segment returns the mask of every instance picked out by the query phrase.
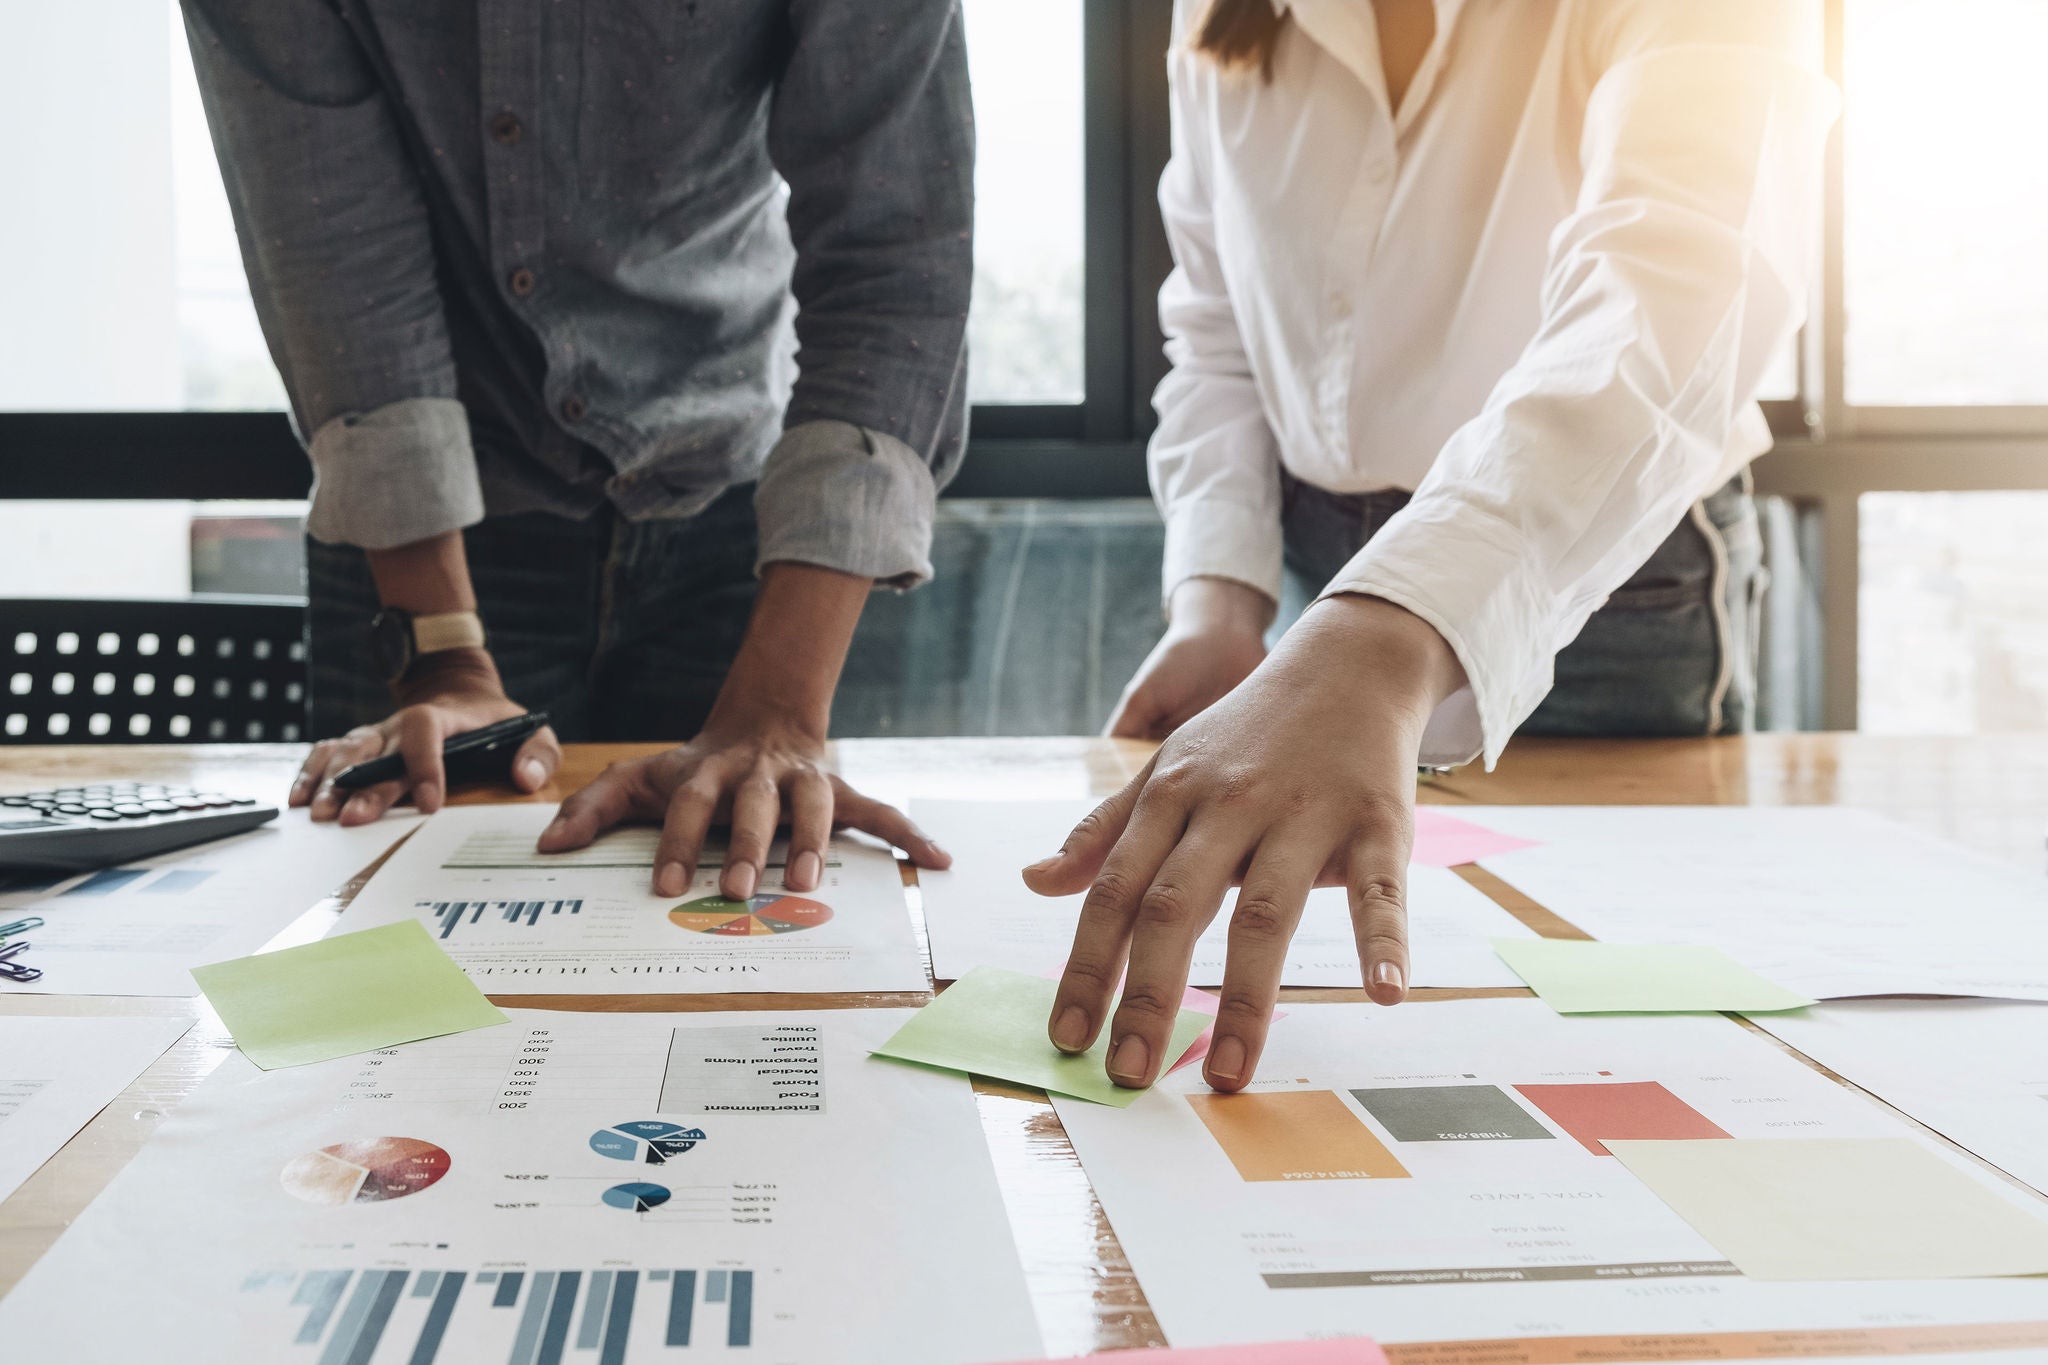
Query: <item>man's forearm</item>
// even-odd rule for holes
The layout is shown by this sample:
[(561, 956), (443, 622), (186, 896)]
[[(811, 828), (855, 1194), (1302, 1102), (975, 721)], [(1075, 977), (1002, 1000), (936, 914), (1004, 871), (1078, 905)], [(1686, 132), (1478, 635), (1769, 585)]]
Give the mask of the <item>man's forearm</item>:
[(803, 728), (822, 742), (827, 733), (833, 696), (860, 614), (872, 589), (873, 580), (803, 563), (779, 562), (763, 566), (759, 594), (746, 634), (707, 727), (738, 722), (767, 713)]
[(463, 537), (460, 531), (452, 531), (391, 549), (366, 551), (368, 562), (382, 605), (421, 615), (476, 610), (476, 600), (467, 568)]

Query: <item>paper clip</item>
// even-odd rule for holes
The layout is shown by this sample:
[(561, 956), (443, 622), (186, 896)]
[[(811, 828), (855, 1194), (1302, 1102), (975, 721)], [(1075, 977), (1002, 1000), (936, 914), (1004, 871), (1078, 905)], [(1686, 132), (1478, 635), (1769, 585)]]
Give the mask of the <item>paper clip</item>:
[(10, 961), (31, 946), (27, 940), (22, 940), (0, 949), (0, 978), (19, 983), (29, 983), (38, 980), (43, 974), (41, 969)]
[(28, 916), (0, 926), (0, 942), (4, 942), (9, 937), (18, 933), (42, 927), (46, 924), (43, 918), (36, 916)]

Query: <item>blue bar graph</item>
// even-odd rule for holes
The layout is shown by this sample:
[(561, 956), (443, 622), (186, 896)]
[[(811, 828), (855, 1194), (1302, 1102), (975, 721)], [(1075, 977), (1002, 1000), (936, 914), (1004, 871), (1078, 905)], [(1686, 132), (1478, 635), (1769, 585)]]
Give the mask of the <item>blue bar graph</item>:
[[(470, 1360), (477, 1344), (463, 1324), (464, 1290), (477, 1285), (468, 1301), (474, 1317), (494, 1309), (513, 1308), (512, 1341), (505, 1365), (564, 1365), (573, 1361), (602, 1365), (625, 1365), (642, 1280), (668, 1286), (667, 1304), (650, 1303), (664, 1347), (689, 1350), (699, 1302), (724, 1306), (726, 1347), (752, 1347), (755, 1272), (749, 1269), (474, 1271), (379, 1269), (256, 1272), (244, 1277), (244, 1294), (282, 1297), (290, 1287), (288, 1306), (306, 1310), (293, 1338), (297, 1345), (319, 1347), (318, 1357), (306, 1365), (371, 1365), (388, 1334), (398, 1339), (384, 1358), (412, 1365), (435, 1365), (444, 1345)], [(402, 1343), (407, 1332), (417, 1332), (409, 1351)]]
[(432, 1365), (456, 1307), (465, 1277), (463, 1272), (453, 1271), (440, 1275), (438, 1288), (408, 1365)]
[(728, 1324), (727, 1345), (734, 1347), (743, 1347), (751, 1345), (751, 1317), (753, 1273), (747, 1269), (732, 1272), (730, 1299), (728, 1306)]
[(462, 924), (479, 924), (487, 913), (494, 915), (507, 924), (516, 926), (522, 924), (529, 928), (537, 927), (542, 915), (579, 915), (584, 903), (580, 898), (526, 901), (416, 901), (416, 909), (429, 910), (438, 925), (437, 937), (445, 940), (450, 938)]
[(665, 1344), (671, 1346), (689, 1346), (697, 1276), (694, 1270), (675, 1270), (672, 1275), (670, 1301)]
[(147, 875), (151, 869), (121, 868), (109, 868), (98, 872), (63, 893), (64, 896), (90, 895), (96, 896), (109, 894)]
[(636, 1294), (637, 1272), (622, 1271), (616, 1273), (610, 1299), (608, 1317), (599, 1358), (598, 1365), (624, 1365), (625, 1355)]

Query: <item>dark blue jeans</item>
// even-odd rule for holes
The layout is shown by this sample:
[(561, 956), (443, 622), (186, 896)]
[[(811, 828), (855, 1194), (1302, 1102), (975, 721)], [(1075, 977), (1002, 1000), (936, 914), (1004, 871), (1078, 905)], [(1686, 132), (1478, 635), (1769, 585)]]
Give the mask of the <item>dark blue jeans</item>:
[[(700, 730), (742, 640), (755, 595), (756, 532), (750, 484), (731, 489), (694, 518), (628, 522), (604, 508), (582, 522), (539, 512), (489, 519), (463, 532), (468, 563), (493, 655), (510, 696), (529, 708), (546, 709), (563, 741), (687, 740)], [(356, 548), (307, 541), (312, 736), (330, 737), (389, 714), (391, 695), (369, 661), (366, 629), (379, 604), (364, 554)]]
[[(1554, 688), (1516, 733), (1540, 736), (1694, 736), (1748, 731), (1754, 726), (1757, 633), (1765, 578), (1758, 516), (1745, 477), (1739, 477), (1690, 508), (1688, 516), (1556, 657)], [(1408, 503), (1408, 493), (1335, 494), (1288, 478), (1283, 494), (1288, 601), (1281, 620), (1291, 620), (1374, 534)]]

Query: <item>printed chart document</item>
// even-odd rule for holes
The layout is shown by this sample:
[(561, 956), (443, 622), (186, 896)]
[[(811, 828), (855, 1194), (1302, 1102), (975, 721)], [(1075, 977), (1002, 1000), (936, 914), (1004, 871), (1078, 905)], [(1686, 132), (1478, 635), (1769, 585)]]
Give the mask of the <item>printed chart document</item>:
[(190, 997), (198, 993), (190, 968), (255, 951), (323, 898), (340, 888), (421, 823), (417, 816), (393, 816), (353, 829), (313, 824), (302, 808), (245, 834), (11, 892), (0, 898), (5, 920), (32, 913), (47, 923), (24, 935), (33, 941), (29, 961), (45, 971), (40, 981), (13, 992)]
[[(1751, 1280), (1608, 1153), (1605, 1140), (1912, 1138), (1900, 1120), (1727, 1019), (1713, 1016), (1561, 1017), (1537, 1000), (1483, 1000), (1402, 1005), (1300, 1004), (1274, 1027), (1254, 1085), (1240, 1096), (1214, 1094), (1191, 1072), (1170, 1074), (1123, 1112), (1054, 1098), (1058, 1113), (1168, 1339), (1177, 1347), (1358, 1334), (1386, 1343), (1491, 1342), (1427, 1355), (1432, 1365), (1508, 1360), (1691, 1360), (1867, 1355), (1915, 1341), (1917, 1329), (2048, 1352), (2048, 1280), (1763, 1283)], [(2026, 1196), (1926, 1139), (1926, 1145), (1972, 1180), (2017, 1199)], [(1717, 1355), (1687, 1334), (1718, 1336)], [(1840, 1350), (1813, 1350), (1824, 1331)], [(1520, 1354), (1501, 1344), (1536, 1340)]]
[(2005, 864), (1865, 812), (1831, 807), (1496, 807), (1461, 808), (1460, 813), (1496, 829), (1540, 841), (1540, 845), (1483, 860), (1481, 865), (1598, 940), (1714, 945), (1769, 981), (1820, 999), (1882, 994), (1933, 994), (2048, 1000), (2048, 880), (2037, 871)]
[(2048, 1004), (1969, 1000), (1837, 1001), (1804, 1011), (1758, 1018), (1754, 1021), (1792, 1047), (2043, 1194), (2048, 1196)]
[[(1076, 822), (1097, 803), (1086, 799), (1007, 802), (914, 800), (909, 813), (955, 859), (952, 870), (918, 872), (935, 978), (950, 981), (986, 964), (1035, 973), (1061, 968), (1070, 952), (1083, 896), (1048, 899), (1031, 892), (1021, 881), (1021, 868), (1057, 851)], [(1411, 985), (1421, 987), (1519, 987), (1523, 981), (1493, 952), (1489, 939), (1535, 934), (1450, 869), (1411, 864), (1408, 873)], [(1347, 893), (1341, 887), (1312, 891), (1289, 951), (1282, 985), (1357, 987), (1362, 981)], [(1222, 983), (1233, 891), (1197, 946), (1188, 984), (1214, 987)]]
[(336, 934), (417, 918), (487, 994), (570, 994), (926, 991), (929, 987), (896, 863), (885, 849), (838, 836), (828, 848), (822, 886), (800, 895), (783, 889), (782, 844), (775, 845), (755, 896), (741, 904), (719, 895), (720, 854), (709, 848), (692, 885), (681, 897), (658, 897), (649, 890), (659, 831), (651, 826), (616, 829), (585, 849), (557, 855), (535, 852), (536, 838), (556, 813), (551, 805), (449, 807), (436, 815), (372, 879), (339, 920)]
[(957, 1075), (871, 1062), (866, 1054), (905, 1021), (907, 1010), (825, 1010), (809, 1012), (611, 1015), (518, 1011), (512, 1025), (276, 1073), (230, 1056), (0, 1305), (0, 1335), (10, 1359), (297, 1365), (609, 1365), (713, 1359), (786, 1365), (1024, 1359), (1042, 1351), (970, 1085)]
[(190, 1028), (190, 1019), (134, 1017), (72, 1018), (0, 1016), (0, 1200), (8, 1196)]

